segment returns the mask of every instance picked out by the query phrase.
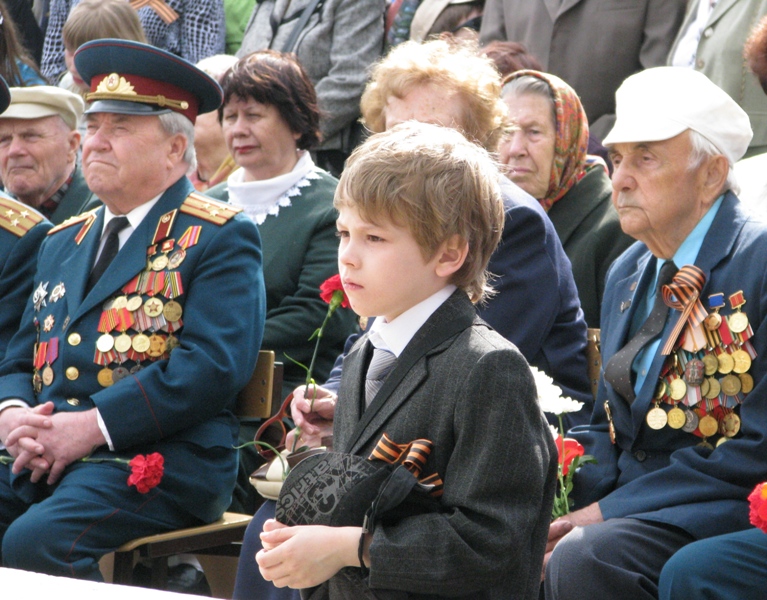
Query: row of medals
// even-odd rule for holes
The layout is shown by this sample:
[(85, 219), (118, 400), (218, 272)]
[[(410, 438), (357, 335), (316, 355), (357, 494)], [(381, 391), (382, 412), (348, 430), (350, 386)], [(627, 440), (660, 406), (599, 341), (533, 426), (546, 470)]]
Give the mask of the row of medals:
[[(146, 354), (152, 362), (167, 357), (179, 344), (178, 338), (169, 332), (167, 338), (154, 331), (149, 335), (141, 331), (132, 336), (124, 331), (115, 338), (111, 333), (103, 333), (96, 341), (96, 349), (104, 354), (114, 350), (122, 354), (129, 352), (131, 349), (137, 353)], [(156, 295), (144, 300), (140, 294), (130, 297), (122, 295), (107, 301), (103, 306), (104, 311), (112, 309), (120, 310), (124, 308), (133, 313), (141, 309), (149, 318), (156, 318), (162, 315), (167, 322), (175, 322), (181, 319), (184, 307), (173, 299), (164, 302)], [(108, 387), (143, 368), (142, 362), (137, 362), (129, 369), (121, 365), (111, 369), (105, 365), (96, 376), (101, 387)], [(185, 258), (185, 252), (178, 247), (169, 258), (165, 252), (148, 259), (145, 271), (161, 271), (167, 268), (176, 269)]]
[[(668, 383), (661, 377), (655, 391), (655, 406), (648, 413), (645, 420), (651, 429), (660, 430), (666, 426), (692, 433), (697, 429), (704, 439), (720, 433), (723, 437), (718, 440), (717, 446), (739, 433), (741, 425), (740, 417), (736, 413), (731, 411), (724, 415), (720, 423), (712, 414), (699, 415), (694, 409), (683, 409), (678, 406), (679, 402), (687, 396), (688, 386), (700, 387), (700, 394), (704, 399), (713, 400), (718, 398), (722, 392), (728, 397), (735, 397), (740, 393), (747, 395), (754, 387), (753, 377), (747, 372), (751, 368), (752, 360), (748, 352), (740, 348), (731, 353), (725, 350), (718, 355), (712, 352), (705, 353), (699, 358), (692, 356), (686, 361), (683, 375), (678, 375)], [(735, 333), (741, 333), (747, 329), (749, 324), (747, 316), (744, 312), (738, 311), (727, 317), (730, 330)], [(708, 315), (704, 322), (705, 327), (712, 331), (718, 329), (722, 321), (722, 317), (717, 311)], [(680, 363), (679, 354), (686, 352), (680, 348), (674, 357), (674, 368), (678, 369)], [(666, 413), (659, 405), (662, 401), (674, 407)], [(714, 376), (718, 373), (724, 376), (719, 379)]]

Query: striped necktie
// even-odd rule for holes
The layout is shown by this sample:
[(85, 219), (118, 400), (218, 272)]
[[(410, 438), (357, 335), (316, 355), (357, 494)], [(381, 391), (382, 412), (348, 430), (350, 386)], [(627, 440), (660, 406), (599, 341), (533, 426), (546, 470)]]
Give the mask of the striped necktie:
[(653, 307), (649, 315), (638, 331), (625, 346), (609, 359), (604, 370), (605, 380), (611, 384), (613, 388), (631, 404), (636, 398), (632, 377), (632, 365), (638, 353), (651, 341), (660, 335), (664, 328), (669, 309), (665, 303), (661, 291), (663, 286), (671, 282), (678, 269), (672, 261), (667, 261), (661, 268), (658, 278)]
[(381, 348), (374, 348), (374, 352), (367, 371), (365, 385), (365, 393), (366, 407), (369, 406), (383, 385), (384, 381), (395, 365), (397, 358), (391, 351)]

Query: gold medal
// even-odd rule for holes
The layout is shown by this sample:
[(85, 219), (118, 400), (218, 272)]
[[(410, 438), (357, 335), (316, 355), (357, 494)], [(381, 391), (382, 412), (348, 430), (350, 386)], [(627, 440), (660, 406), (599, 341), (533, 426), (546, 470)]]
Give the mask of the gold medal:
[(182, 306), (177, 302), (173, 300), (169, 300), (165, 305), (163, 309), (163, 314), (166, 320), (172, 322), (178, 321), (181, 317), (183, 312)]
[(700, 418), (698, 428), (704, 437), (709, 437), (717, 433), (719, 428), (718, 423), (715, 418), (710, 415), (706, 415)]
[(672, 399), (678, 401), (685, 397), (687, 390), (687, 386), (682, 378), (677, 378), (672, 381), (669, 385), (670, 391), (670, 395)]
[(686, 421), (685, 411), (677, 407), (675, 407), (669, 411), (667, 415), (668, 423), (669, 427), (676, 429), (681, 429), (685, 425)]
[(654, 430), (661, 430), (666, 426), (668, 419), (666, 412), (658, 406), (656, 406), (647, 413), (646, 420), (648, 426)]
[(704, 395), (708, 399), (713, 399), (718, 397), (721, 391), (721, 386), (718, 380), (713, 377), (711, 377), (706, 380), (709, 382), (709, 388), (708, 393)]
[(168, 258), (166, 254), (162, 254), (152, 260), (152, 269), (155, 271), (160, 271), (166, 268), (168, 264)]
[(132, 346), (132, 342), (131, 337), (126, 333), (124, 332), (116, 338), (114, 342), (114, 347), (118, 352), (125, 353), (129, 351)]
[(734, 365), (734, 360), (730, 354), (723, 352), (717, 356), (718, 364), (718, 371), (723, 374), (728, 374), (733, 371)]
[(702, 396), (706, 396), (709, 392), (710, 388), (710, 383), (708, 378), (707, 378), (702, 381), (702, 382), (700, 386), (700, 392)]
[(108, 387), (113, 385), (112, 371), (107, 367), (105, 367), (98, 372), (97, 377), (98, 383), (103, 387)]
[(150, 357), (157, 358), (163, 355), (165, 351), (166, 347), (166, 342), (160, 335), (154, 334), (149, 338), (150, 345), (149, 350), (148, 348), (147, 353)]
[(740, 311), (730, 315), (728, 318), (728, 323), (731, 330), (735, 333), (740, 333), (746, 330), (748, 326), (748, 319), (746, 314)]
[(740, 392), (741, 388), (741, 380), (737, 375), (729, 374), (720, 380), (721, 388), (725, 395), (730, 396), (735, 396)]
[(732, 412), (726, 415), (722, 421), (722, 434), (729, 438), (734, 437), (739, 431), (741, 427), (741, 419), (736, 413)]
[(33, 382), (33, 388), (36, 393), (40, 393), (42, 390), (43, 381), (39, 371), (35, 370), (32, 380)]
[(705, 354), (701, 359), (704, 364), (705, 371), (705, 375), (710, 376), (716, 373), (719, 367), (719, 363), (715, 354)]
[(744, 394), (748, 394), (753, 390), (754, 386), (754, 382), (753, 378), (750, 374), (746, 373), (739, 373), (738, 376), (741, 382), (741, 392)]
[(114, 348), (114, 339), (112, 335), (108, 333), (105, 333), (97, 339), (96, 346), (99, 351), (103, 353), (107, 353)]
[(163, 311), (163, 303), (158, 297), (154, 297), (147, 300), (143, 305), (143, 309), (146, 315), (152, 318), (160, 315)]
[(143, 304), (143, 300), (141, 296), (132, 296), (128, 301), (126, 307), (129, 311), (134, 312), (140, 308)]
[(666, 381), (660, 378), (656, 387), (655, 394), (655, 399), (660, 400), (664, 398), (668, 393)]
[(42, 383), (47, 386), (49, 386), (53, 383), (54, 377), (54, 372), (51, 366), (47, 365), (42, 372)]
[(112, 304), (112, 308), (119, 310), (123, 308), (127, 307), (127, 303), (128, 301), (126, 296), (122, 295), (115, 298)]
[(737, 374), (746, 373), (750, 369), (752, 361), (749, 355), (745, 350), (739, 349), (732, 353), (734, 364), (733, 371)]
[(726, 437), (723, 436), (718, 439), (716, 443), (716, 447), (718, 447), (725, 443), (725, 442), (729, 441), (730, 438)]
[(715, 312), (708, 315), (705, 319), (704, 323), (706, 328), (711, 331), (717, 330), (720, 326), (722, 321), (722, 316)]
[(135, 336), (132, 341), (132, 346), (134, 351), (141, 353), (145, 352), (149, 349), (150, 345), (150, 338), (146, 335), (142, 333)]

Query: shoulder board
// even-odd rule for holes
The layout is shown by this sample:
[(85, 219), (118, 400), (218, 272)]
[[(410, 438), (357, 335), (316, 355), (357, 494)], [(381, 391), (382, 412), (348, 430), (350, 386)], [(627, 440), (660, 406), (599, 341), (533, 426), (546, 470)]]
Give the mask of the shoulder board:
[(235, 215), (243, 210), (233, 206), (193, 192), (188, 196), (180, 207), (180, 211), (218, 225), (223, 225)]
[(44, 216), (34, 209), (16, 200), (4, 196), (0, 196), (0, 228), (7, 230), (18, 237), (22, 237), (26, 233), (33, 227), (44, 220)]
[(77, 224), (82, 223), (90, 219), (95, 219), (95, 214), (98, 209), (98, 207), (90, 211), (69, 218), (49, 230), (48, 235), (56, 233)]

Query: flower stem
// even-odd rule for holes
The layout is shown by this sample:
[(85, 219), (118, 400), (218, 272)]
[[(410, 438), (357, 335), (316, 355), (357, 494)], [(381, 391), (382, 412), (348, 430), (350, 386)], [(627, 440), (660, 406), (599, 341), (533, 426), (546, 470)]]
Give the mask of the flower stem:
[(564, 440), (565, 435), (564, 430), (562, 414), (557, 414), (559, 425), (560, 436), (559, 436), (561, 447), (558, 452), (560, 463), (558, 469), (559, 491), (559, 499), (560, 509), (563, 515), (570, 512), (567, 492), (564, 480), (564, 465), (565, 461)]

